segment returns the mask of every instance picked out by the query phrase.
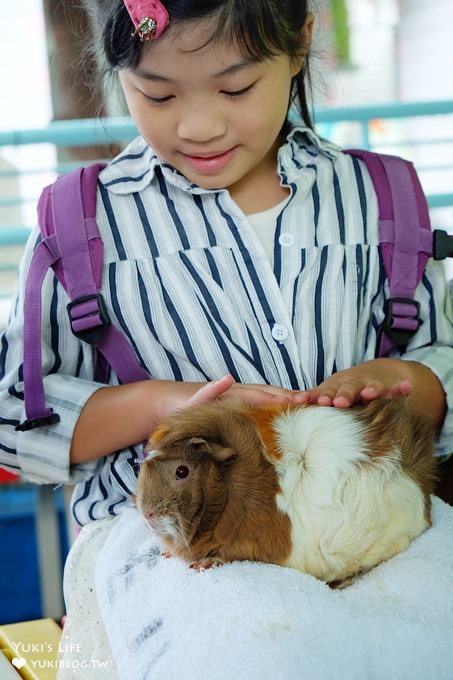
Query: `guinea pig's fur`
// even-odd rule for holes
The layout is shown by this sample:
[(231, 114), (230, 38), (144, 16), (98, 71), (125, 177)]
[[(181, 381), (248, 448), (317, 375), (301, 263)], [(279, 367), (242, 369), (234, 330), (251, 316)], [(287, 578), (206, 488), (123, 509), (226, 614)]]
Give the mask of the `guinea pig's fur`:
[(234, 560), (255, 560), (293, 567), (328, 582), (340, 582), (372, 567), (407, 548), (410, 542), (431, 524), (430, 496), (435, 484), (434, 431), (425, 421), (410, 414), (405, 397), (389, 400), (375, 400), (368, 405), (345, 409), (315, 406), (268, 405), (256, 408), (223, 400), (182, 410), (166, 419), (154, 432), (147, 447), (147, 456), (139, 471), (136, 500), (138, 508), (152, 528), (160, 535), (166, 554), (184, 558), (196, 569)]

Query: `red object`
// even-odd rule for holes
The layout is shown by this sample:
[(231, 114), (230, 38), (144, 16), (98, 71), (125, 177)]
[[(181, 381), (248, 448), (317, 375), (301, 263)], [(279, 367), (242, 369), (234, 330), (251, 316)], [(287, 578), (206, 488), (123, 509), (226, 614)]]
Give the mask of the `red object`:
[(20, 477), (19, 476), (12, 473), (1, 468), (0, 469), (0, 484), (5, 484), (13, 482), (19, 481)]

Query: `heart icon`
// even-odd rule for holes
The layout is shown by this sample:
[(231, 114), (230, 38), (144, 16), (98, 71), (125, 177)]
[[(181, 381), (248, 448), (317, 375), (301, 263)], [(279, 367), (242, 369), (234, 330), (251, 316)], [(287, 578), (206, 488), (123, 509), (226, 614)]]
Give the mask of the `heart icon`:
[(26, 660), (27, 659), (14, 657), (12, 660), (12, 665), (19, 669), (23, 667), (26, 663)]

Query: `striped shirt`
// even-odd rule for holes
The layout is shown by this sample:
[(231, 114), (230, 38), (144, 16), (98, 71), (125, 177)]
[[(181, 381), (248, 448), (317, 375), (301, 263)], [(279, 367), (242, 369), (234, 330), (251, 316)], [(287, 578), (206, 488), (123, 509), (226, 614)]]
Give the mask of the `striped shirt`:
[[(272, 263), (247, 218), (225, 190), (205, 190), (193, 184), (157, 157), (141, 137), (136, 139), (100, 173), (97, 218), (105, 248), (102, 292), (112, 321), (123, 330), (152, 378), (182, 381), (208, 381), (230, 372), (238, 382), (276, 384), (297, 390), (315, 386), (334, 372), (375, 357), (387, 285), (378, 248), (377, 201), (366, 167), (304, 127), (294, 127), (278, 155), (278, 173), (291, 194), (276, 217)], [(94, 381), (95, 360), (92, 349), (71, 334), (66, 313), (67, 296), (50, 270), (43, 285), (43, 369), (47, 404), (62, 416), (60, 424), (17, 433), (13, 427), (24, 418), (22, 375), (23, 288), (29, 260), (38, 235), (32, 234), (21, 266), (19, 292), (11, 321), (1, 340), (0, 462), (37, 482), (75, 483), (73, 510), (79, 524), (122, 511), (134, 491), (140, 447), (132, 447), (85, 465), (69, 465), (69, 451), (74, 427), (83, 405), (100, 385)], [(403, 357), (427, 364), (441, 380), (448, 398), (448, 414), (438, 442), (438, 453), (453, 451), (453, 313), (447, 297), (443, 265), (431, 261), (417, 292), (423, 323)]]

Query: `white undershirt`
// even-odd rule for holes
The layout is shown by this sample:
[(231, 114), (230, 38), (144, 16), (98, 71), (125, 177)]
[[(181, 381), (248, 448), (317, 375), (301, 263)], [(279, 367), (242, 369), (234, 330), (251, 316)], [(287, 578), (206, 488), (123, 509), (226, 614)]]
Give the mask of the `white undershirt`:
[(271, 264), (273, 263), (273, 256), (275, 235), (276, 221), (282, 210), (289, 198), (285, 198), (284, 200), (271, 208), (257, 213), (247, 215), (247, 219), (254, 230), (262, 245)]

